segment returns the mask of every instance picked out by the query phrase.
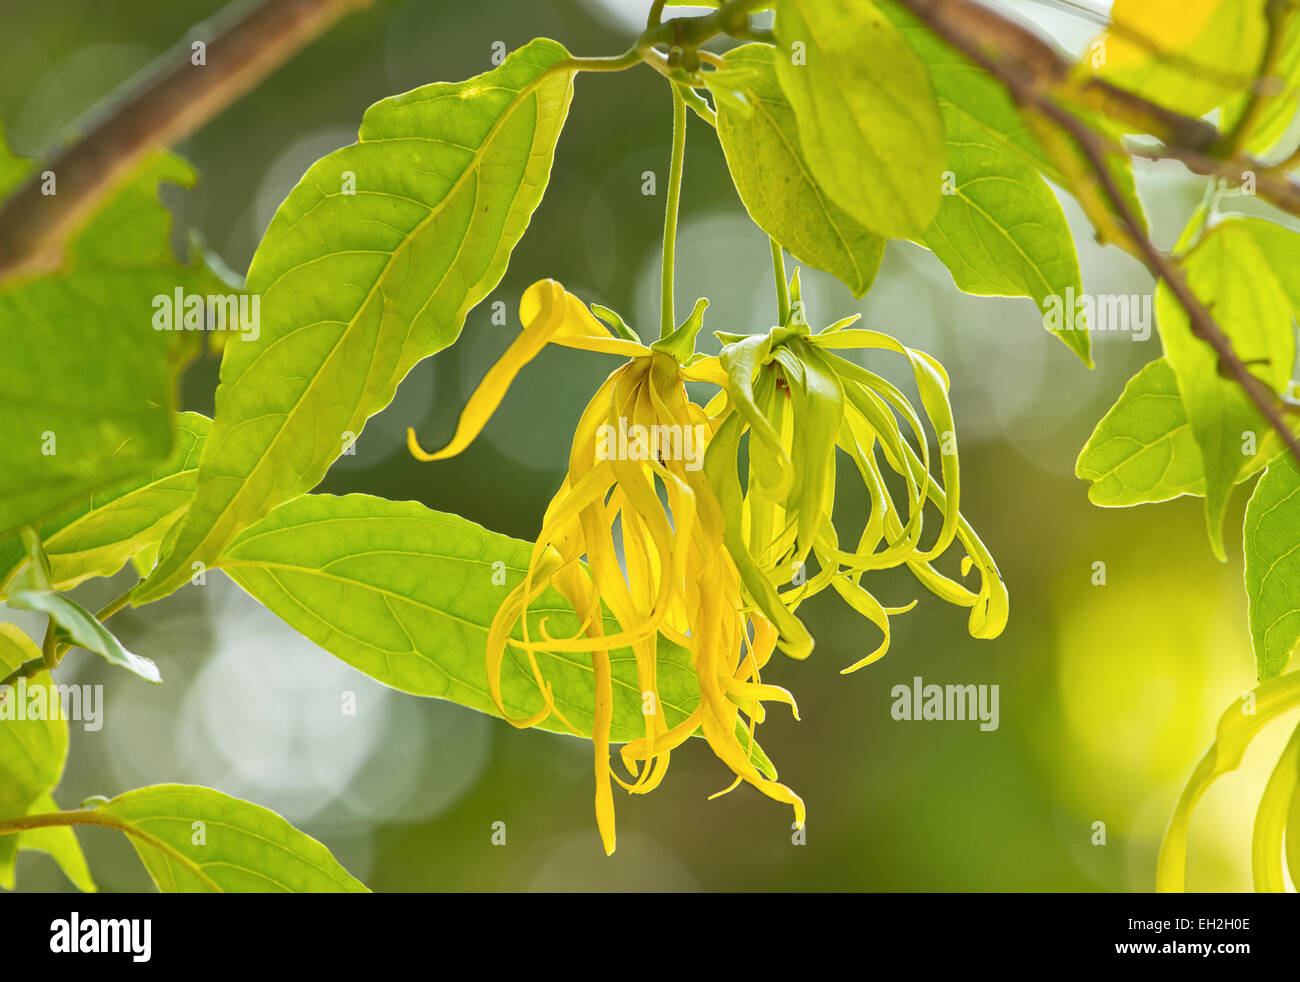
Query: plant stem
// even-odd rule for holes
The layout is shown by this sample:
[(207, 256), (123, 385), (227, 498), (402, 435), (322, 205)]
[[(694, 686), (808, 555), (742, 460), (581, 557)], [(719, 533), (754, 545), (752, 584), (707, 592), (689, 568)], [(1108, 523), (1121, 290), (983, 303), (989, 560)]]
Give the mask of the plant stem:
[[(1116, 219), (1120, 245), (1144, 263), (1157, 279), (1163, 279), (1187, 314), (1193, 335), (1212, 347), (1224, 374), (1237, 383), (1286, 445), (1293, 458), (1300, 462), (1300, 442), (1282, 413), (1288, 405), (1249, 369), (1209, 310), (1190, 289), (1179, 266), (1155, 246), (1124, 197), (1107, 163), (1106, 154), (1115, 151), (1142, 155), (1094, 129), (1055, 100), (1062, 90), (1090, 108), (1130, 123), (1164, 141), (1160, 157), (1177, 157), (1199, 173), (1211, 173), (1219, 168), (1236, 166), (1241, 157), (1222, 162), (1204, 153), (1222, 136), (1212, 123), (1179, 115), (1097, 78), (1072, 83), (1069, 65), (1036, 35), (974, 0), (899, 0), (935, 34), (1000, 81), (1033, 122), (1035, 113), (1072, 142), (1083, 155), (1097, 187)], [(1288, 181), (1267, 182), (1261, 173), (1258, 195), (1295, 214), (1300, 214), (1300, 187)], [(1110, 215), (1088, 215), (1100, 232), (1099, 220), (1115, 226)], [(1192, 160), (1207, 162), (1205, 172), (1193, 165)], [(1068, 172), (1070, 161), (1061, 159), (1057, 166)], [(1250, 166), (1257, 174), (1264, 169)]]
[[(88, 127), (83, 135), (51, 160), (33, 170), (33, 175), (0, 209), (0, 278), (42, 273), (61, 264), (64, 242), (106, 198), (124, 183), (151, 152), (179, 142), (210, 120), (349, 12), (366, 5), (370, 0), (265, 0), (214, 36), (211, 24), (203, 26), (198, 36), (206, 40), (206, 62), (200, 67), (193, 65), (190, 43), (183, 43), (162, 57), (139, 88)], [(42, 191), (43, 171), (57, 174), (58, 194), (47, 196)]]
[[(33, 176), (0, 206), (0, 279), (45, 274), (61, 266), (66, 240), (125, 182), (150, 153), (175, 144), (195, 132), (351, 10), (366, 7), (372, 0), (266, 0), (215, 34), (207, 27), (206, 65), (196, 70), (188, 43), (179, 45), (149, 69), (141, 85), (116, 104), (100, 109), (81, 136), (33, 171)], [(648, 26), (629, 51), (614, 57), (572, 58), (561, 64), (578, 71), (622, 71), (643, 61), (667, 75), (660, 47), (693, 51), (716, 35), (749, 38), (748, 15), (768, 0), (731, 0), (708, 14), (675, 18)], [(44, 171), (58, 174), (58, 195), (43, 194)], [(662, 15), (663, 2), (651, 8)]]
[(1243, 153), (1224, 160), (1207, 152), (1222, 147), (1223, 134), (1205, 119), (1181, 115), (1095, 76), (1077, 79), (1070, 63), (1032, 31), (974, 0), (899, 0), (935, 33), (1014, 91), (1034, 102), (1062, 98), (1105, 115), (1131, 128), (1125, 132), (1150, 133), (1162, 142), (1154, 147), (1131, 144), (1118, 149), (1142, 158), (1178, 160), (1197, 175), (1223, 177), (1238, 185), (1247, 171), (1257, 176), (1256, 195), (1290, 214), (1300, 217), (1300, 185), (1287, 178), (1289, 171), (1300, 165), (1300, 152), (1281, 164), (1269, 165)]
[(688, 107), (700, 118), (715, 129), (717, 125), (717, 115), (704, 98), (692, 88), (683, 85), (679, 88)]
[(674, 268), (678, 216), (684, 159), (686, 131), (686, 103), (678, 83), (671, 85), (673, 98), (673, 140), (663, 241), (661, 293), (661, 322), (660, 339), (667, 338), (675, 329)]
[(1210, 310), (1193, 292), (1178, 264), (1154, 245), (1123, 196), (1105, 160), (1106, 145), (1104, 139), (1071, 114), (1045, 99), (1036, 105), (1039, 110), (1069, 134), (1087, 159), (1097, 181), (1136, 249), (1134, 253), (1158, 280), (1165, 280), (1175, 298), (1187, 314), (1191, 333), (1213, 349), (1223, 373), (1240, 386), (1268, 424), (1282, 439), (1294, 459), (1300, 463), (1300, 442), (1281, 410), (1285, 405), (1273, 390), (1255, 375), (1237, 353), (1231, 339), (1216, 322)]
[[(43, 643), (43, 667), (52, 670), (60, 664), (64, 655), (74, 646), (66, 641), (62, 643), (54, 642), (54, 623), (51, 618)], [(132, 587), (110, 602), (95, 614), (96, 619), (103, 623), (127, 606), (134, 590), (142, 581), (137, 581)], [(20, 674), (26, 665), (19, 668)]]
[[(128, 605), (132, 594), (141, 581), (137, 581), (132, 587), (116, 598), (96, 613), (96, 619), (103, 623)], [(73, 645), (65, 641), (64, 643), (54, 645), (51, 663), (47, 661), (47, 666), (52, 669), (61, 663), (62, 658)], [(47, 632), (47, 641), (49, 641), (49, 636)]]
[(56, 625), (53, 617), (49, 616), (47, 623), (47, 627), (42, 643), (42, 659), (44, 667), (49, 670), (56, 668), (59, 662), (59, 658), (55, 638)]
[(709, 14), (692, 17), (675, 18), (647, 31), (646, 35), (652, 35), (651, 43), (670, 43), (686, 48), (695, 47), (720, 34), (744, 31), (748, 26), (748, 15), (771, 0), (730, 0)]
[(30, 659), (23, 663), (1, 681), (0, 679), (0, 688), (14, 685), (20, 678), (30, 678), (47, 669), (44, 657)]
[(142, 581), (137, 581), (132, 587), (110, 602), (96, 613), (96, 617), (101, 623), (105, 622), (115, 614), (123, 609), (129, 602), (131, 595), (135, 588)]
[(774, 238), (769, 237), (776, 288), (777, 301), (779, 314), (779, 325), (784, 326), (789, 319), (791, 313), (788, 281), (786, 277), (784, 259), (782, 248)]
[(620, 55), (605, 57), (571, 57), (560, 63), (560, 67), (571, 68), (578, 71), (597, 72), (615, 72), (625, 70), (634, 66), (643, 60), (640, 51), (634, 46)]
[(82, 825), (93, 825), (115, 829), (140, 840), (157, 849), (191, 872), (215, 892), (225, 892), (195, 862), (171, 845), (146, 832), (126, 821), (93, 809), (80, 809), (53, 813), (23, 816), (0, 820), (0, 836), (19, 833), (33, 829)]

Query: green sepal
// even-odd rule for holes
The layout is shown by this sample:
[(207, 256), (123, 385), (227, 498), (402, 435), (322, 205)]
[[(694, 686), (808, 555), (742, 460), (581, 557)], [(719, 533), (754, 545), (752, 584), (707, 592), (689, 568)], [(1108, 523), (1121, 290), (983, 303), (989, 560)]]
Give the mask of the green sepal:
[(637, 335), (617, 312), (605, 306), (593, 303), (589, 305), (589, 309), (597, 318), (603, 322), (621, 339), (641, 343), (641, 339)]
[(700, 298), (696, 302), (691, 314), (672, 334), (650, 345), (652, 350), (669, 354), (682, 364), (686, 363), (695, 353), (696, 338), (703, 327), (704, 314), (710, 304), (707, 298)]

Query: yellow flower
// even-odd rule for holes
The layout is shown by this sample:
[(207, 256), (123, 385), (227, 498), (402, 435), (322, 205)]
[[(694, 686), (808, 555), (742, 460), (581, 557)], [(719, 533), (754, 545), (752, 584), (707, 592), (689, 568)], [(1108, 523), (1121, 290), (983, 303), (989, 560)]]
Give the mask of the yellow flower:
[[(590, 653), (595, 681), (594, 725), (597, 824), (607, 853), (615, 849), (613, 781), (632, 793), (647, 793), (662, 781), (672, 750), (699, 731), (736, 776), (728, 791), (744, 780), (773, 799), (790, 804), (800, 825), (804, 822), (804, 803), (793, 791), (762, 773), (754, 759), (753, 729), (763, 718), (763, 701), (795, 702), (786, 690), (762, 682), (760, 675), (776, 644), (777, 628), (744, 603), (738, 569), (726, 547), (723, 511), (700, 464), (719, 422), (687, 398), (684, 380), (726, 382), (717, 358), (690, 358), (704, 304), (674, 336), (647, 348), (613, 317), (617, 337), (557, 282), (547, 279), (528, 288), (521, 301), (522, 332), (469, 400), (450, 445), (435, 453), (425, 453), (409, 431), (410, 452), (423, 461), (456, 455), (472, 442), (501, 401), (515, 375), (549, 343), (630, 358), (607, 378), (584, 411), (574, 436), (567, 475), (548, 508), (524, 580), (508, 595), (490, 627), (487, 656), (488, 686), (500, 712), (517, 727), (533, 726), (552, 715), (578, 733), (557, 706), (535, 655), (539, 652)], [(621, 749), (628, 780), (615, 774), (608, 761), (613, 701), (609, 651), (631, 648), (644, 703), (644, 734)], [(663, 717), (657, 681), (657, 648), (660, 635), (689, 649), (699, 688), (699, 702), (687, 719), (669, 729)], [(532, 716), (511, 719), (501, 699), (501, 669), (508, 646), (525, 654), (544, 706)], [(528, 617), (529, 606), (552, 585), (562, 593), (578, 613), (582, 627), (575, 637), (551, 637), (542, 621), (535, 636)]]
[[(972, 637), (996, 638), (1007, 621), (1008, 595), (991, 555), (959, 510), (959, 469), (947, 374), (936, 360), (880, 332), (853, 328), (857, 315), (814, 334), (801, 319), (773, 329), (766, 335), (720, 335), (729, 409), (717, 430), (706, 471), (726, 513), (727, 542), (753, 604), (779, 627), (783, 650), (796, 658), (809, 654), (813, 641), (794, 613), (802, 602), (829, 586), (884, 634), (878, 648), (842, 671), (851, 672), (882, 658), (890, 643), (889, 617), (915, 605), (887, 608), (859, 583), (864, 573), (906, 564), (925, 587), (949, 602), (971, 608), (969, 626)], [(870, 505), (856, 548), (842, 548), (833, 519), (838, 453), (844, 453), (864, 483)], [(932, 474), (930, 443), (925, 425), (902, 392), (880, 376), (834, 353), (852, 348), (903, 356), (910, 368), (939, 450), (938, 475)], [(965, 550), (962, 575), (977, 567), (982, 581), (976, 593), (932, 567), (956, 540)], [(923, 521), (928, 505), (940, 514), (940, 528), (928, 545), (923, 544)], [(882, 463), (902, 481), (903, 503), (897, 503), (882, 472)], [(748, 433), (748, 466), (743, 487), (737, 472), (741, 437)], [(794, 310), (803, 313), (797, 271), (789, 286)]]

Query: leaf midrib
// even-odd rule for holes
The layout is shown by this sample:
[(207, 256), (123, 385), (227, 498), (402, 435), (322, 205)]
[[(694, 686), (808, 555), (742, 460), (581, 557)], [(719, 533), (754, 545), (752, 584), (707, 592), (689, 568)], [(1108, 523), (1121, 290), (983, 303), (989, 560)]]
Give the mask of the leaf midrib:
[[(459, 190), (470, 173), (477, 173), (488, 148), (494, 141), (501, 127), (536, 90), (565, 62), (560, 60), (547, 67), (520, 89), (491, 127), (478, 152), (439, 201), (391, 254), (383, 270), (346, 324), (345, 333), (354, 329), (361, 312), (367, 308), (386, 277), (396, 257), (434, 217), (441, 214), (443, 208)], [(191, 556), (215, 535), (220, 537), (218, 530), (242, 496), (249, 482), (267, 466), (266, 461), (288, 428), (284, 423), (278, 427), (257, 463), (244, 477), (239, 487), (213, 516), (207, 530), (189, 553)], [(308, 393), (315, 390), (310, 383), (302, 391), (284, 414), (285, 421), (296, 415)], [(315, 378), (319, 378), (340, 353), (342, 347), (335, 342)], [(182, 569), (176, 565), (167, 578), (174, 578)], [(243, 372), (229, 384), (235, 385), (243, 376)], [(229, 542), (236, 532), (227, 536), (223, 545)], [(359, 136), (357, 145), (363, 145), (367, 142)], [(446, 279), (445, 274), (439, 282), (439, 288)]]

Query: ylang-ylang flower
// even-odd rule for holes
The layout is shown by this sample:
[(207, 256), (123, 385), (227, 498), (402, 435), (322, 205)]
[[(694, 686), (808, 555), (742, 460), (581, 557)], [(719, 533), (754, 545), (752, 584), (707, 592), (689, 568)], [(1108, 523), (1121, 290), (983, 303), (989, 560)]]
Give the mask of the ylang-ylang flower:
[[(792, 317), (765, 335), (717, 335), (725, 343), (718, 360), (726, 375), (727, 407), (710, 447), (705, 470), (725, 512), (726, 544), (741, 574), (748, 600), (778, 627), (781, 647), (796, 658), (808, 654), (813, 640), (794, 613), (803, 601), (829, 586), (883, 633), (878, 647), (843, 670), (854, 671), (884, 656), (890, 641), (889, 617), (913, 606), (885, 607), (860, 583), (865, 573), (906, 565), (926, 588), (949, 602), (971, 608), (969, 630), (975, 638), (997, 637), (1008, 617), (1008, 595), (991, 555), (960, 511), (957, 443), (944, 368), (933, 358), (879, 331), (854, 328), (859, 316), (847, 318), (816, 334), (807, 326), (797, 271), (790, 284)], [(856, 544), (843, 544), (833, 520), (837, 469), (842, 454), (864, 484), (870, 503)], [(903, 358), (914, 380), (929, 429), (898, 387), (873, 371), (836, 353), (853, 349)], [(966, 551), (960, 567), (963, 578), (975, 567), (981, 580), (975, 591), (933, 567), (955, 541)], [(901, 504), (890, 491), (885, 469), (902, 480)], [(926, 506), (940, 519), (937, 531), (927, 535)]]
[[(727, 791), (744, 782), (791, 807), (801, 827), (805, 804), (777, 778), (753, 738), (767, 702), (784, 702), (798, 715), (792, 694), (761, 679), (776, 647), (797, 658), (807, 657), (814, 642), (796, 613), (804, 600), (829, 586), (883, 633), (877, 648), (844, 670), (849, 672), (883, 656), (889, 645), (889, 617), (913, 606), (885, 607), (861, 582), (867, 573), (905, 564), (927, 588), (948, 601), (971, 607), (970, 630), (978, 638), (1000, 634), (1007, 617), (1007, 593), (988, 551), (959, 511), (959, 479), (947, 375), (936, 360), (880, 332), (856, 329), (852, 317), (816, 334), (793, 318), (762, 336), (726, 335), (720, 356), (704, 357), (693, 351), (707, 303), (702, 300), (679, 330), (647, 348), (611, 310), (587, 307), (551, 279), (530, 286), (521, 300), (522, 332), (470, 398), (451, 443), (436, 453), (425, 453), (410, 432), (410, 451), (422, 460), (446, 459), (469, 445), (495, 410), (516, 374), (549, 343), (625, 357), (588, 403), (576, 428), (564, 481), (546, 510), (525, 576), (505, 598), (489, 628), (486, 668), (489, 689), (501, 715), (520, 728), (553, 719), (579, 735), (586, 732), (565, 716), (538, 655), (591, 659), (596, 818), (607, 853), (615, 848), (613, 784), (639, 795), (661, 783), (673, 751), (698, 733), (735, 776)], [(621, 746), (623, 776), (609, 762), (614, 707), (611, 653), (632, 652), (642, 703), (640, 735)], [(666, 642), (687, 649), (698, 692), (685, 717), (669, 726), (659, 694), (660, 650)], [(843, 544), (833, 520), (839, 454), (854, 466), (871, 501), (856, 543)], [(850, 348), (902, 358), (909, 364), (930, 430), (899, 389), (871, 370), (836, 353)], [(541, 707), (527, 716), (511, 715), (501, 695), (505, 658), (522, 661), (541, 695)], [(553, 587), (577, 613), (577, 630), (553, 634), (535, 606)], [(932, 565), (956, 542), (963, 547), (962, 578), (977, 568), (981, 583), (973, 590)], [(709, 382), (720, 389), (706, 407), (688, 399), (686, 381)], [(797, 273), (790, 287), (797, 311), (802, 311)], [(897, 502), (885, 470), (904, 491)], [(939, 518), (938, 529), (924, 517), (928, 506)]]
[[(472, 441), (500, 402), (517, 372), (549, 343), (630, 358), (604, 381), (583, 412), (573, 439), (567, 476), (547, 509), (525, 578), (507, 596), (490, 626), (487, 656), (488, 683), (499, 712), (516, 726), (527, 727), (553, 716), (577, 733), (558, 705), (536, 657), (542, 652), (590, 655), (593, 674), (596, 813), (606, 852), (615, 849), (613, 782), (632, 793), (646, 793), (662, 782), (672, 751), (698, 732), (735, 775), (731, 788), (743, 781), (793, 808), (797, 823), (805, 821), (803, 801), (765, 770), (752, 736), (767, 700), (796, 705), (788, 691), (762, 682), (760, 674), (774, 650), (777, 632), (765, 616), (743, 602), (739, 571), (726, 547), (722, 509), (699, 464), (718, 423), (686, 396), (685, 380), (724, 381), (718, 360), (691, 357), (705, 304), (672, 336), (647, 348), (613, 314), (603, 310), (612, 331), (555, 281), (546, 280), (529, 287), (521, 301), (522, 332), (471, 397), (451, 443), (438, 453), (425, 453), (410, 434), (411, 451), (422, 460), (437, 460), (458, 453)], [(610, 653), (624, 648), (634, 652), (638, 685), (643, 695), (643, 735), (621, 747), (626, 777), (616, 772), (608, 759), (613, 702)], [(684, 720), (669, 728), (659, 699), (657, 650), (661, 637), (688, 649), (698, 684), (698, 702)], [(513, 718), (501, 698), (501, 670), (508, 649), (524, 656), (544, 701), (536, 714)], [(550, 587), (557, 588), (577, 612), (582, 628), (572, 636), (553, 636), (529, 615), (530, 606)], [(618, 433), (645, 434), (645, 446), (638, 437), (618, 449)]]

